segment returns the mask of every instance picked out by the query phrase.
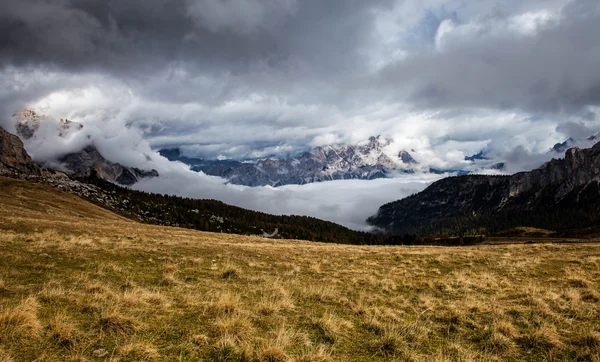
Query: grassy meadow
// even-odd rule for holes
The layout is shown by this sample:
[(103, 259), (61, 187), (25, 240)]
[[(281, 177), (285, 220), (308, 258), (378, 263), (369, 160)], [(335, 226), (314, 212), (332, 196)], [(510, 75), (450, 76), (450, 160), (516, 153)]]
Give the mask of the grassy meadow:
[(275, 240), (146, 225), (131, 221), (72, 196), (42, 185), (0, 178), (0, 361), (371, 361), (600, 361), (600, 243), (489, 245), (466, 247), (374, 247), (324, 244), (290, 240)]

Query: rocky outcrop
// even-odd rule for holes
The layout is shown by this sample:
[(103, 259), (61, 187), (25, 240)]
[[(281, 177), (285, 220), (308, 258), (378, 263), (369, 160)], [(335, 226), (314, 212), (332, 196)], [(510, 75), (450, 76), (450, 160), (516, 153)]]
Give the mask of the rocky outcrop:
[(417, 164), (417, 161), (406, 151), (400, 151), (398, 155), (398, 158), (405, 164)]
[(12, 115), (16, 119), (15, 126), (18, 136), (25, 140), (33, 138), (36, 132), (39, 128), (42, 117), (32, 110), (26, 109)]
[(49, 122), (56, 127), (56, 131), (59, 137), (66, 137), (71, 133), (76, 132), (83, 129), (83, 124), (65, 119), (61, 119), (57, 122), (47, 117), (42, 116), (33, 110), (25, 109), (13, 115), (15, 122), (15, 128), (19, 137), (24, 140), (28, 140), (35, 137), (38, 130), (39, 130), (42, 121)]
[(37, 175), (41, 174), (41, 170), (25, 150), (22, 142), (17, 136), (12, 134), (1, 128), (0, 129), (0, 172), (7, 173), (19, 173), (29, 175)]
[[(598, 178), (600, 174), (600, 143), (588, 149), (572, 148), (566, 151), (565, 159), (553, 159), (534, 171), (518, 173), (511, 176), (493, 176), (471, 175), (445, 178), (432, 184), (422, 192), (401, 200), (384, 205), (379, 210), (377, 214), (368, 219), (368, 223), (388, 231), (400, 233), (421, 228), (423, 230), (429, 225), (437, 223), (443, 225), (443, 220), (457, 217), (474, 219), (479, 215), (497, 216), (502, 213), (502, 217), (512, 223), (518, 224), (520, 220), (512, 220), (512, 215), (537, 214), (542, 218), (544, 214), (557, 213), (564, 209), (595, 208), (600, 206), (600, 189), (598, 185)], [(534, 225), (513, 225), (517, 226), (536, 226)]]
[(95, 175), (100, 178), (111, 182), (115, 182), (122, 185), (131, 185), (143, 178), (159, 176), (158, 172), (154, 170), (147, 171), (136, 168), (123, 166), (118, 163), (114, 163), (106, 160), (94, 146), (89, 146), (78, 152), (69, 154), (62, 157), (58, 160), (62, 165), (66, 173), (75, 178), (86, 178)]
[(365, 144), (316, 147), (296, 158), (276, 159), (263, 159), (253, 163), (245, 163), (228, 160), (204, 160), (185, 157), (176, 149), (160, 150), (161, 155), (173, 161), (180, 161), (191, 166), (192, 170), (228, 179), (231, 183), (249, 186), (280, 186), (290, 184), (304, 184), (331, 180), (354, 179), (372, 179), (388, 177), (392, 172), (412, 172), (411, 167), (418, 164), (407, 151), (402, 151), (395, 157), (388, 156), (384, 150), (392, 141), (381, 137), (371, 137)]

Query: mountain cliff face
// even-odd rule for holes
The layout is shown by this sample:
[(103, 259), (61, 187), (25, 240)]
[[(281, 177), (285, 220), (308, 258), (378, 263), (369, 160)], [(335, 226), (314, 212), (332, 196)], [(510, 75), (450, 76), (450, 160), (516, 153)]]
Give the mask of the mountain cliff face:
[(501, 229), (505, 227), (524, 226), (537, 226), (554, 230), (590, 226), (596, 221), (600, 204), (600, 188), (598, 184), (598, 178), (600, 174), (600, 143), (588, 149), (571, 148), (567, 151), (564, 159), (554, 159), (533, 171), (520, 173), (510, 176), (491, 176), (471, 175), (447, 178), (434, 183), (422, 192), (401, 200), (384, 205), (379, 209), (378, 213), (368, 219), (369, 223), (389, 232), (396, 233), (463, 232), (469, 228)]
[(348, 145), (317, 147), (295, 158), (279, 159), (263, 159), (253, 163), (244, 163), (230, 160), (222, 161), (217, 160), (211, 161), (190, 158), (182, 156), (178, 149), (160, 150), (160, 154), (172, 161), (180, 161), (191, 166), (192, 170), (228, 179), (231, 183), (249, 186), (262, 186), (266, 185), (279, 186), (290, 184), (302, 184), (332, 180), (351, 179), (373, 179), (386, 177), (393, 172), (412, 172), (411, 167), (417, 163), (408, 152), (402, 151), (395, 157), (390, 157), (384, 152), (384, 148), (389, 145), (391, 141), (378, 137), (371, 137), (365, 144), (352, 146)]
[(17, 136), (10, 133), (1, 128), (0, 129), (0, 173), (9, 172), (37, 175), (41, 174), (40, 168), (31, 158), (24, 148), (23, 143)]
[(160, 176), (156, 170), (146, 171), (131, 167), (126, 167), (119, 164), (111, 162), (105, 159), (96, 148), (92, 146), (88, 146), (81, 151), (63, 156), (58, 160), (62, 165), (66, 173), (76, 178), (85, 178), (89, 177), (93, 174), (100, 178), (110, 182), (115, 182), (122, 185), (131, 185), (137, 182), (142, 178), (153, 177)]

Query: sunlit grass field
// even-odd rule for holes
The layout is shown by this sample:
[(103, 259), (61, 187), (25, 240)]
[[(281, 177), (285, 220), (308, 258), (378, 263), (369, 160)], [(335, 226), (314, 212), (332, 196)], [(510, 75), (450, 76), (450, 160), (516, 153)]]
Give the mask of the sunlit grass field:
[(145, 225), (130, 221), (72, 196), (42, 185), (0, 178), (0, 361), (140, 361), (358, 361), (381, 360), (418, 361), (522, 361), (563, 360), (600, 361), (600, 244), (550, 244), (484, 245), (472, 247), (364, 247), (266, 239)]

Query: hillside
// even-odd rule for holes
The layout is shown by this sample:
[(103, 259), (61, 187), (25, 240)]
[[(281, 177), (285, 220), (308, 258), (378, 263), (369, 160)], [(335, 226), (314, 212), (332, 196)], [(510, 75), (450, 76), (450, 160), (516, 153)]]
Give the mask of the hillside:
[(269, 239), (149, 225), (131, 221), (49, 186), (11, 179), (0, 180), (0, 361), (60, 360), (65, 361), (101, 360), (114, 361), (164, 360), (269, 361), (358, 361), (377, 360), (444, 361), (597, 360), (600, 356), (600, 256), (598, 244), (547, 244), (451, 248), (435, 247), (367, 247)]
[(595, 226), (600, 223), (600, 186), (598, 179), (600, 172), (600, 143), (589, 149), (580, 149), (574, 148), (567, 150), (564, 159), (554, 159), (533, 171), (520, 173), (510, 176), (494, 176), (472, 175), (446, 178), (436, 182), (420, 193), (382, 206), (376, 215), (369, 218), (368, 222), (391, 233), (402, 234), (406, 233), (425, 234), (443, 233), (456, 235), (461, 234), (495, 232), (516, 227), (535, 227), (563, 232), (572, 229), (581, 229)]
[[(95, 192), (83, 196), (91, 201), (130, 217), (149, 223), (161, 225), (176, 226), (206, 231), (223, 232), (246, 235), (257, 235), (270, 237), (350, 244), (382, 244), (403, 243), (403, 238), (394, 238), (351, 230), (338, 224), (307, 216), (289, 215), (273, 215), (229, 205), (217, 200), (184, 198), (179, 196), (156, 194), (133, 190), (115, 185), (95, 176), (75, 181), (95, 188)], [(107, 195), (99, 198), (99, 194)]]

